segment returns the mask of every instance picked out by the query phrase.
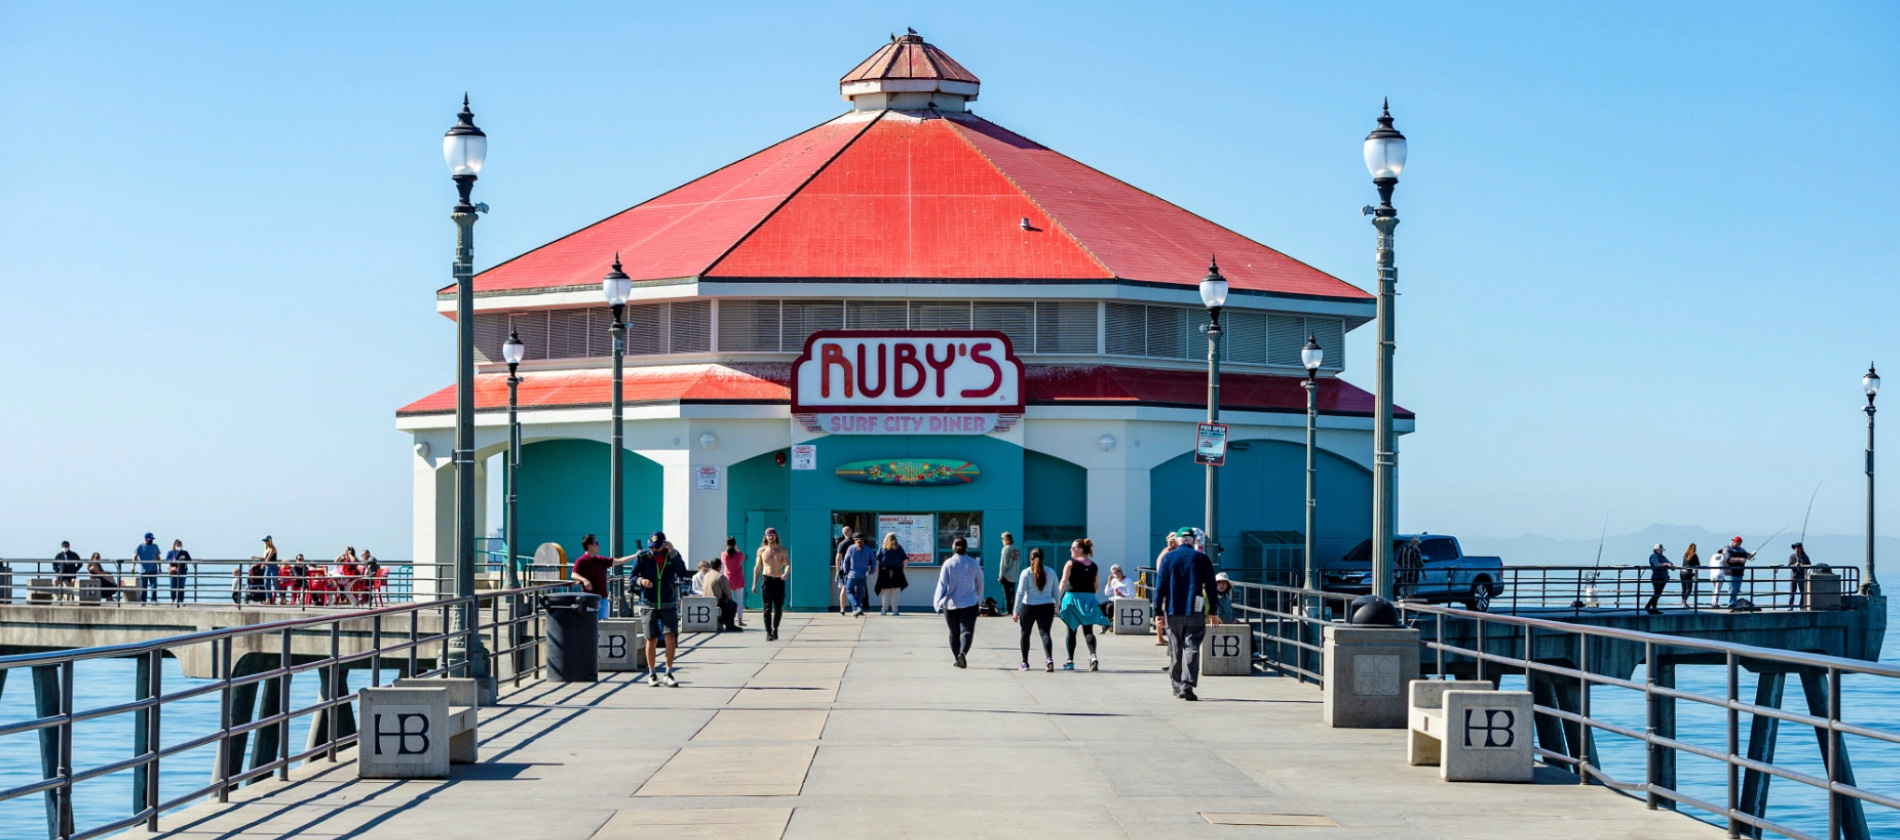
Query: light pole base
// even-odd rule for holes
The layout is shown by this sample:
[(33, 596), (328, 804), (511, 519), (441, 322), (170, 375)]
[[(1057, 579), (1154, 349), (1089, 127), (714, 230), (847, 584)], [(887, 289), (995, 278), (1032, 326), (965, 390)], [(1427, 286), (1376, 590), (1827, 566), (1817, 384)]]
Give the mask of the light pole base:
[(498, 681), (493, 677), (476, 677), (475, 681), (478, 705), (485, 707), (490, 707), (498, 704)]
[(1860, 594), (1872, 598), (1878, 598), (1882, 594), (1880, 584), (1876, 581), (1867, 581), (1861, 587)]

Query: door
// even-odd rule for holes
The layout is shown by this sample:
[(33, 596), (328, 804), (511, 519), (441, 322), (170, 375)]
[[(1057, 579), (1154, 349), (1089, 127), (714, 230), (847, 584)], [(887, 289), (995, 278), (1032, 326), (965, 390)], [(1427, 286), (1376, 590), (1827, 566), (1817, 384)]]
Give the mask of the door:
[(757, 585), (752, 580), (757, 548), (762, 543), (764, 532), (768, 527), (778, 529), (782, 545), (787, 542), (788, 526), (788, 512), (780, 510), (748, 510), (746, 514), (745, 542), (739, 547), (746, 553), (748, 566), (745, 570), (748, 591), (745, 597), (745, 603), (748, 609), (763, 609), (759, 595), (750, 591)]
[(1422, 564), (1419, 594), (1433, 600), (1443, 600), (1456, 583), (1458, 552), (1457, 547), (1452, 539), (1441, 537), (1425, 537), (1420, 544)]

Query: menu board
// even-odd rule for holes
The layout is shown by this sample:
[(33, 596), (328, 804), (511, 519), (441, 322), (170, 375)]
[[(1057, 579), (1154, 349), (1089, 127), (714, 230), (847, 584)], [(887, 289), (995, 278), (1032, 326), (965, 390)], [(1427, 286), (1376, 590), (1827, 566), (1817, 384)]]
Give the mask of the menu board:
[(936, 544), (935, 514), (879, 514), (876, 542), (880, 546), (884, 534), (895, 534), (899, 544), (907, 553), (909, 565), (935, 565), (934, 548)]

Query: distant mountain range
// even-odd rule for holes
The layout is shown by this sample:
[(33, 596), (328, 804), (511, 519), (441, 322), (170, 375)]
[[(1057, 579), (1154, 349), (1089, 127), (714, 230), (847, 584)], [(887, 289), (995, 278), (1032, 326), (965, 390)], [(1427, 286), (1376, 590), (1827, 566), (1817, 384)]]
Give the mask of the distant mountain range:
[[(1700, 527), (1656, 524), (1633, 533), (1609, 535), (1602, 542), (1602, 562), (1604, 566), (1645, 564), (1653, 546), (1661, 542), (1672, 561), (1680, 558), (1688, 543), (1695, 542), (1704, 561), (1736, 535), (1743, 536), (1745, 549), (1766, 551), (1761, 562), (1784, 564), (1799, 533), (1785, 532), (1764, 545), (1767, 533), (1735, 532), (1714, 532)], [(1561, 539), (1537, 535), (1500, 538), (1457, 535), (1464, 550), (1470, 555), (1497, 555), (1508, 565), (1589, 566), (1596, 562), (1599, 541), (1586, 539)], [(1858, 535), (1812, 534), (1806, 536), (1806, 550), (1815, 564), (1860, 567), (1864, 557), (1864, 538)], [(1884, 579), (1900, 571), (1900, 538), (1876, 537), (1876, 559)]]

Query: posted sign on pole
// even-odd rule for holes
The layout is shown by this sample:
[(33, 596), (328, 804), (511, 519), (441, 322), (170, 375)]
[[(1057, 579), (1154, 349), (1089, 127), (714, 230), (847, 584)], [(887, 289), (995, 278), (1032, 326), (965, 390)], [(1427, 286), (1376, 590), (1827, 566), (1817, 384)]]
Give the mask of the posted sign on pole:
[(1198, 423), (1195, 456), (1196, 464), (1218, 466), (1224, 465), (1227, 448), (1228, 425), (1219, 423)]

